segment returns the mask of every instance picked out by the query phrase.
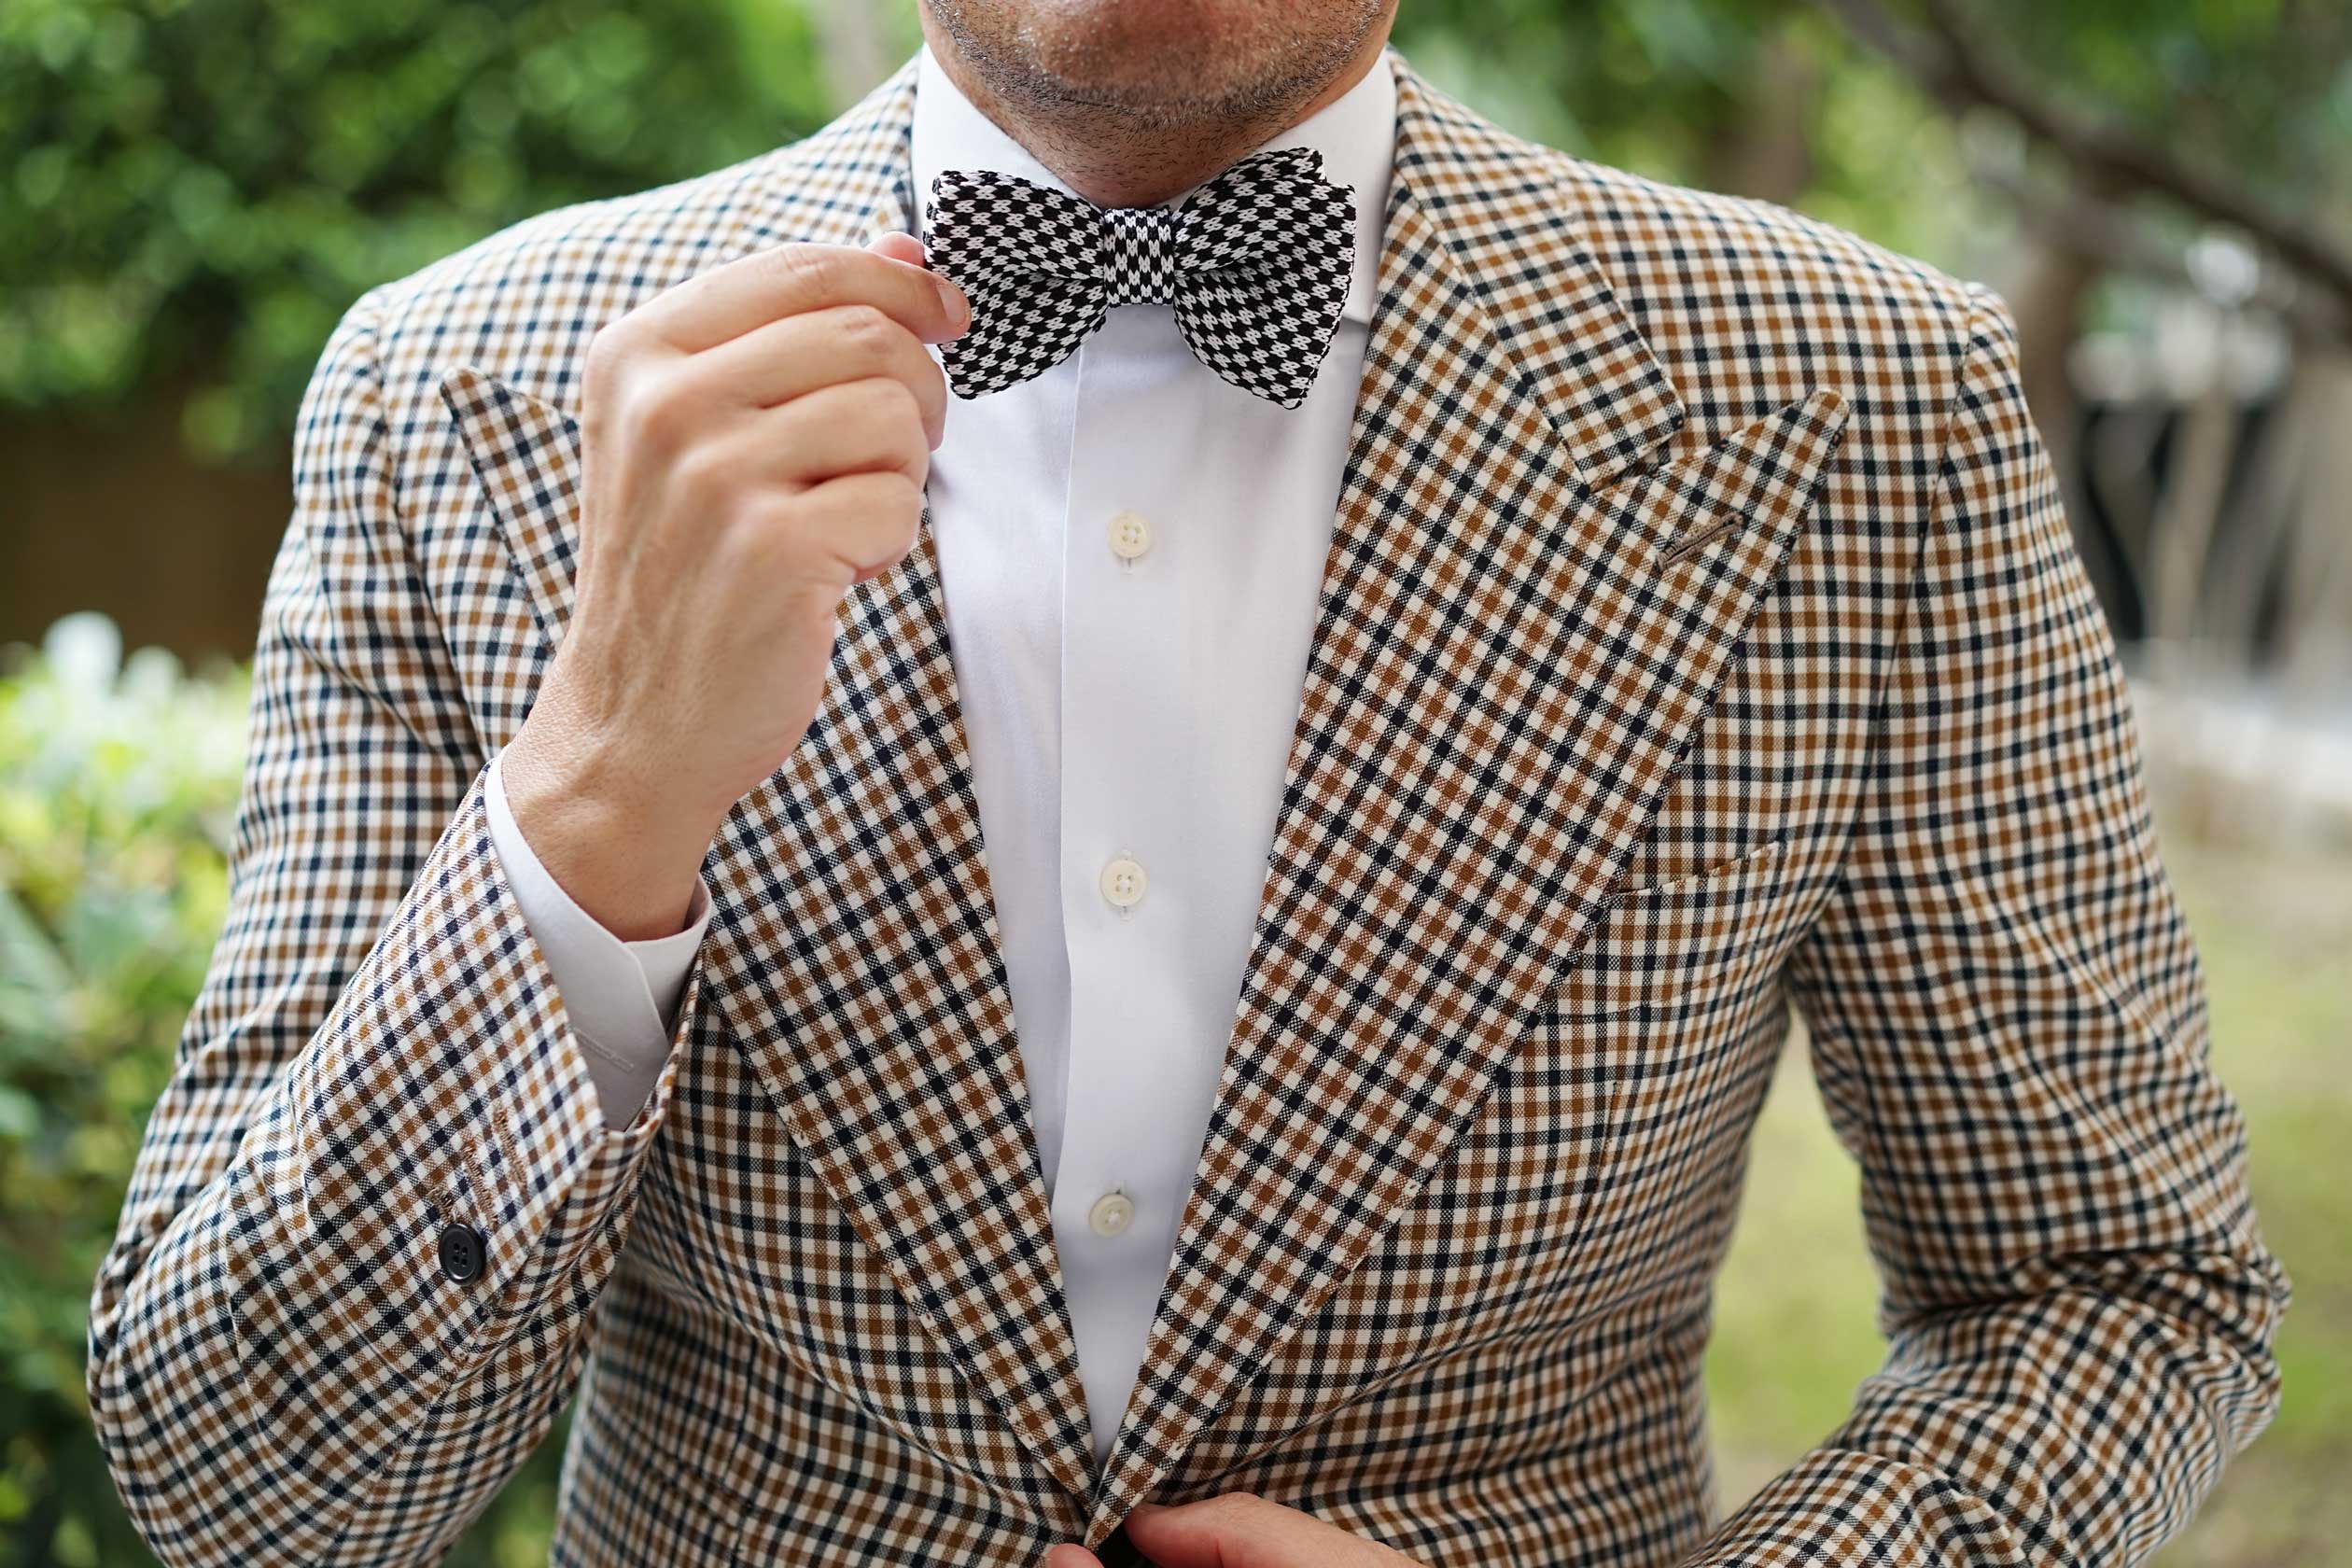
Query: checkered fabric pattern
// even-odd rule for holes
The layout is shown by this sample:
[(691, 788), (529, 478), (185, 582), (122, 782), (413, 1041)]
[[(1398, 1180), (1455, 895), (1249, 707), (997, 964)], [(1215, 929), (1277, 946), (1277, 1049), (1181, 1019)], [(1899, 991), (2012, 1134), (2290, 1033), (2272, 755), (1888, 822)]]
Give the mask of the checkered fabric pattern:
[(1225, 381), (1285, 408), (1297, 408), (1312, 385), (1344, 305), (1353, 252), (1355, 211), (1351, 192), (1323, 177), (1321, 153), (1309, 147), (1252, 154), (1207, 183), (1178, 207), (1100, 209), (1076, 197), (991, 170), (947, 171), (935, 177), (925, 232), (927, 265), (959, 285), (973, 305), (971, 329), (941, 349), (950, 388), (967, 399), (1017, 385), (1061, 362), (1104, 322), (1109, 308), (1131, 302), (1169, 303), (1194, 355)]
[[(2152, 839), (2127, 695), (2021, 394), (2010, 320), (1994, 297), (1771, 206), (1661, 187), (1506, 137), (1396, 64), (1399, 134), (1366, 365), (1278, 827), (1215, 1108), (1134, 1397), (1107, 1463), (1095, 1468), (991, 905), (932, 537), (846, 598), (827, 699), (805, 743), (729, 817), (705, 867), (716, 902), (665, 1071), (637, 1124), (606, 1129), (563, 1006), (489, 845), (478, 784), (567, 634), (578, 542), (582, 357), (596, 329), (732, 252), (909, 226), (911, 70), (811, 140), (680, 185), (546, 214), (361, 299), (332, 338), (301, 411), (293, 515), (265, 609), (229, 920), (96, 1287), (89, 1358), (94, 1418), (132, 1512), (169, 1564), (420, 1563), (439, 1558), (578, 1389), (557, 1563), (1031, 1564), (1057, 1539), (1104, 1543), (1135, 1503), (1255, 1490), (1438, 1565), (2125, 1564), (2147, 1557), (2277, 1407), (2273, 1342), (2289, 1287), (2247, 1206), (2240, 1118), (2208, 1065), (2201, 973)], [(1754, 1121), (1795, 1006), (1831, 1119), (1858, 1163), (1890, 1352), (1844, 1422), (1728, 1519), (1712, 1511), (1700, 1361)], [(486, 1237), (487, 1270), (460, 1284), (436, 1267), (436, 1227), (455, 1218)]]

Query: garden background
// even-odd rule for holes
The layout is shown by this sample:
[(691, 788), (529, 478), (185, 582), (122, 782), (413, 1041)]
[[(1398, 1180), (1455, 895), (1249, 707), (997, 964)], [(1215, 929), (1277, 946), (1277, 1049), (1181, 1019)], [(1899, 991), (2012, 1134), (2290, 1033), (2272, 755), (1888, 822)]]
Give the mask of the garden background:
[[(143, 1564), (89, 1431), (80, 1388), (84, 1303), (140, 1133), (222, 914), (249, 655), (262, 582), (287, 509), (289, 425), (312, 363), (355, 297), (532, 212), (701, 173), (803, 134), (882, 77), (915, 44), (908, 0), (8, 0), (0, 4), (0, 1565)], [(2207, 961), (2217, 1063), (2247, 1109), (2264, 1227), (2297, 1287), (2282, 1342), (2286, 1405), (2164, 1565), (2352, 1563), (2352, 7), (2316, 0), (1404, 0), (1397, 40), (1427, 77), (1519, 131), (1639, 172), (1785, 203), (2002, 290), (2019, 316), (2030, 396), (2060, 465), (2081, 549), (2132, 667), (2167, 850)], [(1761, 1123), (1710, 1364), (1723, 1502), (1731, 1505), (1832, 1427), (1880, 1355), (1855, 1181), (1793, 1048)], [(553, 1441), (504, 1492), (453, 1561), (476, 1567), (543, 1562), (558, 1459)]]

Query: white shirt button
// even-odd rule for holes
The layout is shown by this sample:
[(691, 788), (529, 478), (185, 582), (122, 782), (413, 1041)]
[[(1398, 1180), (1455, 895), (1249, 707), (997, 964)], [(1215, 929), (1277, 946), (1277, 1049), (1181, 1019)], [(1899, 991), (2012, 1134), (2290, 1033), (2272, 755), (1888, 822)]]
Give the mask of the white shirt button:
[(1147, 880), (1144, 868), (1132, 858), (1123, 855), (1106, 863), (1099, 875), (1099, 888), (1106, 900), (1114, 906), (1125, 910), (1136, 904), (1144, 894)]
[(1113, 514), (1108, 524), (1108, 535), (1110, 546), (1113, 553), (1124, 561), (1132, 561), (1147, 552), (1151, 543), (1150, 523), (1141, 514), (1131, 510), (1122, 510)]
[(1117, 1237), (1127, 1229), (1134, 1215), (1133, 1202), (1122, 1192), (1113, 1191), (1099, 1197), (1089, 1211), (1088, 1225), (1096, 1235), (1106, 1238)]

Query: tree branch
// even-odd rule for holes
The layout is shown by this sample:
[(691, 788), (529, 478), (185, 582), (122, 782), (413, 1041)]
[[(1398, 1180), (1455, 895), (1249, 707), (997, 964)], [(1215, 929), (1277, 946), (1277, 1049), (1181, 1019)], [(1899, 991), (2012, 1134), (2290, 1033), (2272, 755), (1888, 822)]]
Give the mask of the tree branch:
[[(2010, 202), (2026, 226), (2049, 244), (2070, 248), (2109, 269), (2193, 291), (2197, 285), (2177, 246), (2165, 243), (2114, 202), (2074, 189), (2048, 189), (2016, 172), (1973, 164), (1972, 176)], [(2261, 277), (2243, 305), (2273, 315), (2296, 338), (2339, 345), (2352, 345), (2352, 314), (2337, 308), (2331, 297), (2312, 287), (2296, 288), (2290, 275), (2274, 272)]]
[(2095, 122), (2060, 107), (1981, 42), (1957, 0), (1921, 0), (1929, 25), (1924, 29), (1898, 20), (1876, 0), (1818, 0), (1857, 37), (1896, 63), (1949, 109), (1989, 107), (2007, 115), (2076, 168), (2091, 187), (2117, 187), (2162, 195), (2213, 221), (2234, 226), (2331, 299), (2333, 317), (2352, 320), (2352, 255), (2323, 231), (2264, 205), (2239, 187), (2191, 167), (2156, 146), (2108, 124)]

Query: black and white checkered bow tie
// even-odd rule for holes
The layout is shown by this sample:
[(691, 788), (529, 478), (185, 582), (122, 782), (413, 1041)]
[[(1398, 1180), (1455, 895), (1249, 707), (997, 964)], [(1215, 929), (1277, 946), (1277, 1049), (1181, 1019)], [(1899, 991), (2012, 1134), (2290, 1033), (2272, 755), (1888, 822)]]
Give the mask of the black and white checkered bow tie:
[(1009, 387), (1058, 364), (1104, 322), (1109, 307), (1130, 302), (1169, 303), (1193, 354), (1225, 381), (1288, 409), (1300, 406), (1315, 378), (1343, 307), (1352, 261), (1354, 209), (1350, 190), (1323, 178), (1321, 154), (1310, 147), (1265, 151), (1239, 161), (1175, 208), (1099, 208), (1074, 196), (990, 170), (947, 171), (934, 178), (926, 240), (927, 265), (962, 287), (973, 307), (970, 329), (941, 348), (948, 383), (959, 397), (970, 398)]

